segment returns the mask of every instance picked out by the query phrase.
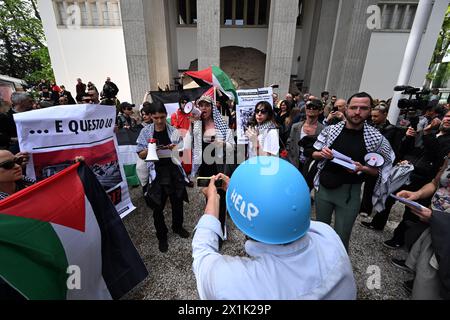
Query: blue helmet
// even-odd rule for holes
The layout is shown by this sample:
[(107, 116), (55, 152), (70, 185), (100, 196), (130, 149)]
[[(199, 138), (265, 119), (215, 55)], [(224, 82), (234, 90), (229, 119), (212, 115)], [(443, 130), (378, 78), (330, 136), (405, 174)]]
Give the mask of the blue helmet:
[(290, 163), (277, 157), (256, 157), (251, 158), (240, 165), (231, 177), (226, 194), (226, 205), (232, 220), (243, 233), (255, 240), (269, 244), (284, 244), (292, 242), (302, 237), (310, 227), (310, 191), (301, 173)]

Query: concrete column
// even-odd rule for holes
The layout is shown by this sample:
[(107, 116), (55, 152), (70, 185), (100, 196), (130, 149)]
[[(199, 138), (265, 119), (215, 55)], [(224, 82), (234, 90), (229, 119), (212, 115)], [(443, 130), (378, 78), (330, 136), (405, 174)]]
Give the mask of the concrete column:
[(145, 38), (146, 33), (143, 6), (143, 0), (121, 0), (120, 5), (122, 25), (124, 36), (127, 61), (130, 85), (132, 99), (133, 103), (141, 103), (144, 93), (150, 89), (150, 71), (148, 61), (148, 57), (147, 42)]
[(287, 0), (283, 1), (271, 1), (268, 37), (267, 52), (265, 75), (265, 85), (279, 84), (279, 93), (282, 97), (288, 92), (289, 88), (294, 50), (294, 46), (296, 31), (296, 24), (298, 13), (298, 0)]
[(315, 21), (314, 17), (316, 4), (322, 0), (317, 1), (311, 0), (303, 0), (303, 11), (302, 36), (300, 55), (300, 59), (298, 71), (297, 75), (299, 79), (305, 80), (308, 58), (309, 48), (311, 43), (312, 35), (312, 26)]
[(366, 11), (369, 6), (377, 3), (377, 1), (371, 0), (342, 0), (341, 7), (336, 34), (335, 45), (331, 59), (331, 63), (328, 76), (328, 90), (331, 94), (335, 94), (346, 99), (359, 90), (368, 50), (372, 30), (368, 30), (367, 23), (368, 16)]
[(220, 0), (197, 0), (197, 41), (198, 63), (198, 70), (201, 70), (213, 65), (220, 66)]
[(172, 79), (178, 76), (178, 68), (179, 70), (178, 61), (178, 57), (177, 34), (177, 18), (178, 20), (177, 14), (178, 10), (177, 9), (177, 0), (170, 0), (166, 2), (166, 10), (169, 14), (169, 36), (170, 48), (172, 71)]
[(309, 65), (311, 65), (311, 72), (309, 80), (307, 84), (311, 93), (317, 96), (326, 89), (327, 76), (333, 47), (333, 41), (335, 32), (337, 16), (339, 7), (339, 1), (333, 0), (322, 0), (320, 4), (320, 13), (318, 19), (316, 22), (317, 34), (316, 32), (313, 54), (309, 56)]
[(172, 54), (176, 54), (176, 48), (172, 49), (171, 28), (171, 24), (169, 12), (169, 5), (167, 1), (163, 0), (145, 0), (143, 3), (143, 7), (145, 19), (145, 38), (147, 43), (150, 73), (150, 88), (155, 91), (159, 86), (164, 89), (167, 85), (171, 85), (173, 82), (173, 70), (177, 69), (177, 65), (173, 66)]

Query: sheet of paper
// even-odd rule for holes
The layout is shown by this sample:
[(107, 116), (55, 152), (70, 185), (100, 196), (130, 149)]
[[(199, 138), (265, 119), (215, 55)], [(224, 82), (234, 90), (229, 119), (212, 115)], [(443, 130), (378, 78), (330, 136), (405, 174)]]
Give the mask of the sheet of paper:
[(390, 196), (404, 204), (408, 206), (416, 208), (416, 209), (420, 210), (425, 207), (416, 202), (408, 200), (404, 198), (398, 197), (393, 194), (390, 194)]
[(353, 163), (352, 159), (349, 157), (343, 154), (338, 151), (334, 150), (332, 150), (332, 151), (334, 158), (340, 159), (350, 163)]
[(342, 166), (353, 171), (356, 171), (356, 166), (352, 163), (342, 160), (338, 158), (334, 158), (330, 161), (332, 162)]

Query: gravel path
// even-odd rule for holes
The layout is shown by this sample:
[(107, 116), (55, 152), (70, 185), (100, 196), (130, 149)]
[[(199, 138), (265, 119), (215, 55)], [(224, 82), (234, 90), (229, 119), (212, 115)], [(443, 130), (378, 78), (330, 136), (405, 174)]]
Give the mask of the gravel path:
[[(170, 231), (168, 235), (169, 251), (163, 255), (159, 251), (150, 209), (146, 207), (142, 194), (141, 188), (132, 188), (130, 191), (133, 203), (138, 208), (124, 219), (125, 225), (134, 243), (149, 271), (149, 276), (123, 299), (146, 300), (194, 300), (198, 299), (195, 278), (191, 268), (192, 263), (191, 250), (192, 237), (188, 239), (183, 239), (171, 232), (171, 218), (169, 201), (166, 212), (166, 223)], [(396, 203), (387, 226), (383, 232), (371, 231), (360, 226), (359, 221), (364, 221), (366, 218), (359, 217), (354, 227), (350, 244), (350, 256), (358, 288), (358, 299), (385, 300), (406, 300), (408, 296), (402, 287), (402, 282), (411, 278), (409, 274), (394, 267), (390, 262), (391, 257), (406, 258), (406, 252), (402, 250), (389, 250), (382, 245), (383, 240), (390, 239), (393, 230), (400, 220), (402, 207)], [(204, 209), (204, 199), (197, 189), (188, 189), (190, 203), (185, 205), (185, 228), (189, 231), (193, 230)], [(230, 255), (244, 255), (243, 246), (245, 240), (243, 234), (233, 226), (232, 220), (228, 219), (229, 240), (224, 242), (223, 253)], [(378, 266), (381, 273), (381, 288), (369, 290), (366, 283), (371, 275), (369, 266)]]

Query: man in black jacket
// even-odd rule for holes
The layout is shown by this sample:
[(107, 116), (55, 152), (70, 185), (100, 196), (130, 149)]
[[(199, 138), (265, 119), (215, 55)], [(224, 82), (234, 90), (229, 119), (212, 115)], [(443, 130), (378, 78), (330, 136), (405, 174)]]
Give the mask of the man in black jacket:
[(102, 98), (106, 98), (111, 99), (116, 98), (119, 91), (119, 90), (116, 84), (112, 82), (110, 77), (107, 77), (106, 81), (103, 87), (103, 89), (101, 94)]
[(13, 114), (32, 110), (33, 102), (32, 98), (26, 93), (20, 92), (14, 92), (11, 96), (11, 101), (13, 105), (11, 109), (4, 115), (0, 116), (0, 135), (4, 145), (3, 148), (8, 149), (14, 154), (16, 154), (20, 151), (18, 142), (16, 125), (13, 116)]
[(60, 97), (66, 97), (69, 105), (70, 104), (71, 105), (76, 104), (76, 102), (71, 93), (72, 92), (67, 91), (65, 87), (65, 86), (62, 85), (60, 88), (61, 88), (61, 92), (59, 94)]

